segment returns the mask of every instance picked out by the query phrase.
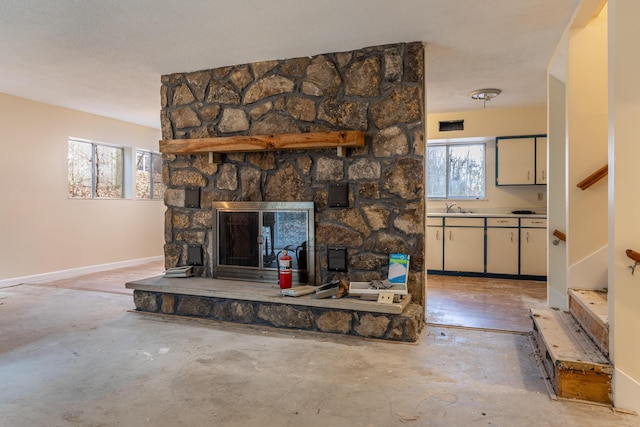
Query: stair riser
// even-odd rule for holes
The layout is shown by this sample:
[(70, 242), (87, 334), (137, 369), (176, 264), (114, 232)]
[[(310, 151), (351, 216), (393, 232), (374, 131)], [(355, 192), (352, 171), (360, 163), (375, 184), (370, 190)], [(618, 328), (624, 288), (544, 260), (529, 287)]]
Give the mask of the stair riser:
[(586, 309), (569, 294), (569, 311), (580, 324), (585, 331), (605, 355), (609, 356), (609, 336), (608, 327), (602, 323), (600, 319), (591, 312)]
[(557, 395), (564, 398), (582, 400), (607, 404), (612, 404), (611, 389), (611, 385), (612, 378), (610, 374), (598, 373), (591, 371), (581, 371), (556, 369)]

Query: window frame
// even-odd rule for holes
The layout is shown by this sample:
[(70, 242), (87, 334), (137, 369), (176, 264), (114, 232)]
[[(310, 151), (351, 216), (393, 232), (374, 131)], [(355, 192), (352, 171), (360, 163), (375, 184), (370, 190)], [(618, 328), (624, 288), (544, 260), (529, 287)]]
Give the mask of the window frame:
[[(435, 141), (427, 143), (427, 149), (426, 156), (427, 169), (429, 166), (429, 149), (432, 147), (445, 147), (445, 163), (446, 167), (445, 186), (445, 197), (428, 196), (428, 181), (426, 192), (427, 196), (427, 200), (449, 200), (474, 201), (487, 200), (487, 157), (488, 141), (481, 139), (470, 140), (460, 141)], [(469, 146), (471, 145), (479, 145), (483, 146), (483, 192), (482, 196), (470, 196), (466, 197), (462, 196), (450, 196), (450, 185), (450, 166), (449, 162), (450, 156), (449, 148), (455, 146)]]
[[(68, 199), (77, 200), (119, 200), (126, 199), (127, 192), (126, 155), (126, 147), (119, 145), (75, 137), (67, 137), (67, 195)], [(104, 196), (99, 196), (97, 187), (96, 158), (96, 147), (104, 147), (116, 149), (120, 151), (120, 158), (121, 158), (119, 170), (121, 184), (120, 185), (120, 197)], [(88, 196), (74, 196), (70, 194), (69, 167), (70, 156), (69, 149), (71, 141), (78, 143), (89, 144), (91, 147), (91, 194)]]
[[(156, 191), (153, 177), (154, 173), (154, 156), (158, 156), (161, 166), (162, 164), (162, 154), (151, 150), (136, 148), (135, 151), (134, 164), (135, 162), (134, 173), (135, 175), (133, 181), (135, 200), (149, 200), (151, 201), (164, 200), (164, 190), (162, 195), (155, 197)], [(149, 191), (150, 197), (144, 198), (138, 196), (138, 157), (139, 153), (145, 154), (149, 154), (149, 168), (148, 172), (149, 178)], [(159, 173), (162, 174), (162, 165), (160, 170)]]

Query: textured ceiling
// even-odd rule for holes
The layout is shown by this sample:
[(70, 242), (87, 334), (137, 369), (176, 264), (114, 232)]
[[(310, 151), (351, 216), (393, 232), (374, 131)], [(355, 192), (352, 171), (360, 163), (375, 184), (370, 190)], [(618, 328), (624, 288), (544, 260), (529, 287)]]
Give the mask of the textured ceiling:
[(299, 57), (399, 42), (422, 41), (427, 42), (427, 107), (429, 112), (461, 111), (482, 108), (482, 103), (468, 98), (469, 91), (486, 87), (501, 88), (503, 93), (485, 108), (501, 108), (544, 105), (546, 101), (546, 67), (579, 0), (208, 0), (120, 0), (98, 1), (74, 0), (0, 0), (0, 92), (157, 128), (159, 124), (160, 75), (266, 60)]

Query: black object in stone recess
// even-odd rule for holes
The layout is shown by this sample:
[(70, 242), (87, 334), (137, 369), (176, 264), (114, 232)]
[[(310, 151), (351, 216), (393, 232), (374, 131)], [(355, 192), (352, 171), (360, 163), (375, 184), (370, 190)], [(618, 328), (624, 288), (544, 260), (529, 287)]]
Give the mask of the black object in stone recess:
[(327, 253), (327, 269), (330, 271), (337, 271), (342, 272), (347, 271), (347, 253), (346, 248), (328, 248)]
[(329, 207), (348, 207), (348, 183), (333, 183), (329, 185), (328, 203)]

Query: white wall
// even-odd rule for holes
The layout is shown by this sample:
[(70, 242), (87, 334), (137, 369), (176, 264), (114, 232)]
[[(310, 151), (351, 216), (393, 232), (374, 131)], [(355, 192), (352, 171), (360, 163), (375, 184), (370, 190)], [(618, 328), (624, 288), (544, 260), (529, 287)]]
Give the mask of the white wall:
[[(568, 149), (567, 188), (568, 205), (567, 224), (567, 245), (569, 266), (575, 264), (607, 244), (607, 191), (606, 178), (584, 191), (578, 188), (577, 184), (607, 163), (607, 41), (606, 9), (585, 27), (571, 30), (569, 36), (567, 78)], [(569, 287), (581, 287), (581, 283), (574, 283), (569, 272)]]
[[(428, 142), (438, 141), (479, 140), (487, 141), (486, 162), (486, 187), (487, 193), (486, 200), (478, 201), (459, 201), (457, 206), (474, 211), (489, 212), (495, 211), (500, 212), (518, 209), (528, 209), (538, 212), (546, 212), (547, 190), (546, 186), (506, 186), (496, 187), (495, 182), (495, 136), (509, 136), (543, 134), (547, 134), (546, 107), (537, 107), (510, 109), (492, 108), (453, 113), (427, 114), (427, 138)], [(464, 131), (439, 132), (439, 121), (460, 120), (464, 120)], [(442, 210), (445, 202), (429, 201), (429, 211), (434, 212)], [(539, 192), (543, 195), (542, 200), (538, 200)]]
[(637, 53), (637, 42), (640, 38), (640, 28), (637, 21), (640, 16), (640, 3), (636, 0), (610, 0), (608, 4), (609, 92), (609, 163), (610, 167), (609, 198), (609, 316), (611, 336), (611, 356), (615, 366), (614, 381), (614, 404), (640, 413), (640, 341), (637, 336), (640, 323), (640, 274), (631, 275), (628, 266), (633, 263), (625, 254), (626, 249), (640, 250), (640, 228), (637, 223), (640, 216), (640, 204), (637, 197), (640, 178), (640, 147), (637, 128), (640, 115), (640, 88), (637, 83), (640, 70), (640, 58)]
[[(489, 108), (459, 112), (432, 114), (427, 114), (427, 140), (451, 139), (487, 136), (489, 137), (504, 136), (539, 134), (546, 133), (546, 106), (507, 109), (495, 107), (492, 104)], [(439, 121), (452, 121), (455, 120), (464, 120), (464, 130), (443, 132), (439, 131)], [(500, 98), (489, 102), (498, 103)]]
[(158, 151), (159, 130), (131, 124), (36, 102), (0, 93), (0, 146), (2, 150), (0, 161), (0, 280), (23, 277), (90, 266), (159, 256), (163, 254), (164, 201), (108, 200), (80, 200), (67, 198), (67, 140), (69, 136)]

